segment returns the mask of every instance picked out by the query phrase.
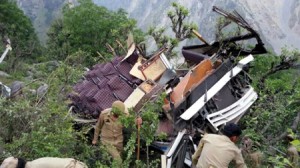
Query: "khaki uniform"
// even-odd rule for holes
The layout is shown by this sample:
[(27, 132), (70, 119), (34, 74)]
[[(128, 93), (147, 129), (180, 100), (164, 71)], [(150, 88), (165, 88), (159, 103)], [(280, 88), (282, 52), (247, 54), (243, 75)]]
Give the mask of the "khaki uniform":
[(206, 134), (201, 140), (196, 151), (192, 157), (193, 163), (196, 167), (197, 168), (227, 168), (229, 164), (232, 160), (235, 160), (236, 166), (236, 167), (241, 168), (245, 168), (247, 167), (244, 162), (244, 160), (242, 156), (241, 151), (227, 136), (223, 135), (210, 134)]
[(114, 159), (121, 159), (120, 154), (122, 152), (123, 148), (123, 133), (122, 131), (123, 127), (119, 121), (117, 121), (119, 120), (113, 121), (111, 117), (112, 117), (111, 108), (110, 108), (101, 112), (101, 113), (95, 128), (94, 139), (98, 139), (99, 133), (101, 131), (100, 135), (102, 144), (105, 146)]
[[(23, 168), (88, 168), (88, 166), (84, 163), (79, 161), (72, 158), (66, 158), (48, 157), (44, 157), (35, 160), (29, 161), (27, 161)], [(17, 165), (21, 168), (22, 166), (18, 165), (19, 159), (14, 157), (7, 157), (2, 163), (0, 167), (3, 168), (12, 168), (10, 167), (16, 168), (17, 166)], [(25, 164), (25, 159), (24, 162)]]
[(47, 157), (43, 158), (40, 158), (30, 162), (27, 162), (25, 168), (88, 168), (85, 164), (74, 159), (70, 158), (58, 158)]

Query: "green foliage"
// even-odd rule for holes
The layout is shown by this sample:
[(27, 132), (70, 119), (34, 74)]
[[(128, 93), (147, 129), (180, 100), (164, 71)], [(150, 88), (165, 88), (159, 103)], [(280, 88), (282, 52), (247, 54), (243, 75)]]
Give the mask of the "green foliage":
[(272, 163), (274, 168), (280, 168), (293, 167), (291, 163), (287, 158), (281, 156), (277, 156), (275, 157), (269, 157), (268, 160), (271, 164)]
[(126, 144), (126, 145), (124, 149), (125, 153), (125, 158), (123, 164), (124, 167), (130, 167), (131, 163), (135, 160), (134, 155), (136, 147), (137, 142), (136, 139), (137, 136), (136, 131), (132, 131), (130, 138)]
[(63, 17), (53, 23), (48, 33), (49, 37), (48, 43), (49, 55), (49, 59), (56, 59), (60, 60), (65, 59), (67, 55), (71, 54), (79, 50), (79, 49), (90, 54), (83, 63), (90, 66), (94, 64), (96, 59), (97, 51), (106, 56), (110, 55), (105, 46), (105, 44), (110, 44), (114, 48), (118, 48), (115, 40), (119, 40), (124, 45), (129, 31), (132, 31), (134, 35), (137, 35), (137, 40), (141, 40), (142, 32), (136, 28), (136, 21), (127, 17), (127, 13), (123, 10), (119, 10), (115, 12), (107, 10), (105, 7), (97, 6), (91, 1), (84, 0), (86, 1), (80, 1), (80, 5), (70, 8), (66, 6), (63, 11)]
[[(227, 18), (223, 17), (219, 17), (217, 20), (216, 26), (215, 41), (218, 41), (222, 43), (225, 40), (230, 38), (240, 36), (245, 35), (250, 32), (236, 23)], [(249, 45), (249, 41), (245, 41), (241, 40), (241, 41), (229, 43), (223, 43), (221, 46), (224, 48), (228, 47), (237, 49), (250, 50), (251, 50), (255, 47), (250, 44)]]
[[(65, 103), (66, 99), (66, 94), (70, 92), (70, 86), (74, 84), (81, 76), (83, 72), (73, 66), (71, 61), (73, 56), (76, 57), (76, 54), (68, 57), (66, 61), (60, 63), (59, 67), (52, 71), (47, 73), (45, 80), (41, 81), (40, 82), (49, 84), (49, 88), (46, 95), (37, 98), (23, 89), (23, 93), (15, 99), (1, 99), (0, 103), (2, 107), (6, 107), (0, 112), (4, 115), (1, 118), (0, 122), (4, 127), (0, 130), (1, 137), (7, 137), (3, 140), (6, 153), (1, 155), (11, 155), (24, 157), (28, 160), (46, 156), (61, 157), (74, 157), (86, 162), (92, 167), (94, 167), (96, 162), (91, 163), (87, 160), (95, 157), (95, 151), (86, 141), (84, 134), (80, 132), (76, 132), (73, 128), (73, 123), (72, 118), (69, 117), (67, 107)], [(37, 84), (29, 83), (27, 87), (33, 87)], [(81, 68), (83, 66), (77, 66)]]
[(299, 54), (297, 50), (290, 51), (284, 48), (281, 55), (277, 56), (273, 54), (268, 54), (255, 57), (255, 60), (253, 66), (250, 70), (250, 74), (253, 78), (253, 84), (256, 88), (256, 90), (259, 94), (259, 98), (252, 107), (250, 113), (242, 118), (241, 122), (247, 129), (243, 132), (257, 144), (260, 144), (259, 149), (264, 151), (269, 155), (268, 158), (269, 163), (275, 167), (280, 167), (291, 166), (289, 160), (280, 152), (273, 153), (270, 146), (274, 146), (281, 151), (286, 151), (288, 145), (284, 140), (289, 133), (290, 135), (292, 131), (294, 137), (299, 137), (299, 125), (297, 122), (296, 118), (299, 112), (299, 105), (298, 98), (300, 89), (299, 70), (294, 68), (299, 58)]
[(4, 98), (0, 98), (0, 106), (6, 108), (2, 108), (1, 112), (1, 116), (2, 120), (1, 119), (0, 124), (6, 126), (1, 129), (0, 134), (1, 137), (5, 139), (2, 140), (9, 142), (13, 141), (14, 138), (18, 138), (22, 136), (22, 132), (27, 132), (31, 130), (32, 125), (34, 121), (35, 120), (31, 120), (37, 117), (34, 117), (41, 112), (40, 109), (37, 109), (31, 106), (33, 102), (31, 102), (27, 100), (17, 102), (13, 102), (9, 101)]
[[(258, 57), (257, 61), (255, 61), (257, 68), (252, 68), (251, 71), (255, 77), (254, 80), (254, 84), (257, 86), (263, 87), (260, 85), (264, 85), (265, 90), (266, 90), (271, 93), (279, 92), (283, 92), (291, 90), (297, 91), (298, 83), (299, 79), (294, 76), (299, 76), (299, 72), (297, 69), (293, 68), (294, 64), (296, 64), (298, 59), (300, 58), (299, 56), (299, 52), (296, 50), (291, 51), (287, 51), (287, 49), (283, 48), (282, 50), (282, 54), (279, 56), (275, 56), (275, 57), (271, 54), (265, 56), (259, 57)], [(284, 81), (289, 80), (288, 83)]]
[[(0, 98), (1, 113), (0, 124), (3, 126), (0, 131), (0, 145), (5, 148), (5, 153), (0, 154), (1, 158), (9, 155), (20, 156), (29, 160), (45, 156), (72, 157), (84, 161), (91, 167), (120, 167), (102, 147), (90, 146), (84, 133), (73, 129), (73, 119), (69, 116), (66, 102), (68, 93), (72, 90), (72, 86), (80, 79), (83, 72), (83, 66), (92, 65), (100, 58), (96, 57), (98, 51), (108, 57), (112, 55), (105, 49), (105, 44), (111, 44), (113, 48), (117, 48), (115, 40), (119, 40), (124, 45), (129, 31), (133, 32), (137, 43), (143, 40), (143, 33), (136, 28), (136, 21), (128, 18), (124, 10), (112, 12), (103, 7), (95, 6), (91, 0), (80, 0), (80, 5), (71, 8), (64, 6), (63, 17), (55, 21), (49, 29), (48, 51), (47, 56), (41, 55), (39, 44), (30, 21), (16, 5), (8, 0), (2, 0), (0, 6), (0, 39), (2, 40), (8, 36), (12, 42), (13, 52), (8, 55), (5, 63), (1, 64), (1, 70), (8, 70), (16, 73), (10, 73), (13, 77), (6, 79), (1, 79), (1, 82), (24, 77), (29, 70), (32, 74), (32, 80), (28, 78), (20, 96), (13, 99)], [(299, 69), (294, 69), (293, 65), (299, 62), (299, 51), (290, 51), (284, 48), (280, 57), (270, 54), (256, 57), (253, 67), (250, 72), (256, 90), (259, 94), (259, 98), (249, 113), (241, 121), (246, 128), (244, 133), (254, 141), (259, 149), (266, 152), (268, 160), (264, 166), (281, 167), (292, 166), (289, 160), (279, 152), (270, 152), (270, 146), (274, 146), (284, 152), (288, 143), (283, 141), (282, 135), (293, 133), (295, 140), (291, 142), (299, 151), (299, 126), (294, 127), (293, 123), (300, 108), (300, 86)], [(122, 167), (159, 167), (159, 162), (148, 149), (149, 145), (156, 139), (163, 139), (165, 135), (155, 135), (163, 101), (165, 95), (161, 95), (156, 101), (148, 102), (138, 115), (130, 109), (130, 116), (120, 118), (123, 125), (131, 131), (124, 149)], [(172, 51), (182, 40), (191, 37), (190, 28), (197, 29), (196, 23), (184, 23), (190, 12), (178, 3), (172, 3), (172, 10), (167, 13), (171, 21), (174, 37), (164, 36), (165, 28), (150, 28), (148, 33), (154, 37), (159, 47), (166, 43), (170, 44), (169, 55), (176, 55)], [(147, 158), (136, 161), (137, 135), (137, 129), (135, 121), (137, 116), (142, 117), (143, 123), (140, 129), (141, 146), (147, 149)], [(31, 92), (45, 82), (49, 87), (45, 95), (39, 96)], [(236, 35), (244, 31), (237, 27), (232, 35)], [(220, 20), (220, 29), (227, 24), (227, 20)], [(43, 63), (29, 64), (36, 61)], [(0, 46), (1, 51), (5, 48)], [(224, 33), (229, 33), (226, 29)]]
[(300, 152), (300, 140), (297, 139), (290, 142), (293, 146), (295, 146), (298, 152)]
[(140, 129), (140, 133), (139, 135), (141, 139), (141, 148), (146, 146), (147, 149), (148, 149), (149, 145), (157, 138), (158, 138), (155, 134), (156, 132), (159, 120), (158, 116), (159, 116), (165, 95), (163, 93), (161, 96), (157, 97), (157, 99), (146, 103), (139, 114), (137, 114), (131, 109), (129, 110), (130, 114), (129, 116), (121, 116), (120, 118), (121, 122), (124, 126), (125, 127), (130, 130), (130, 136), (128, 141), (126, 144), (124, 149), (125, 153), (125, 158), (123, 162), (123, 167), (132, 167), (132, 164), (135, 163), (137, 167), (141, 167), (145, 166), (149, 167), (153, 166), (157, 167), (159, 161), (151, 158), (151, 162), (148, 161), (149, 157), (150, 154), (148, 150), (147, 150), (147, 163), (144, 162), (144, 160), (139, 161), (135, 161), (135, 157), (136, 155), (135, 151), (137, 147), (136, 145), (137, 143), (137, 130), (136, 119), (138, 116), (142, 118), (143, 122)]
[(172, 50), (178, 46), (180, 42), (188, 38), (192, 38), (194, 36), (191, 32), (192, 28), (193, 29), (197, 30), (198, 29), (196, 24), (192, 22), (193, 23), (188, 23), (187, 24), (186, 19), (189, 15), (189, 13), (188, 9), (181, 5), (177, 3), (173, 2), (172, 5), (173, 9), (169, 11), (168, 11), (167, 15), (169, 18), (171, 22), (171, 27), (175, 37), (164, 35), (166, 28), (164, 28), (150, 27), (147, 33), (148, 34), (152, 36), (156, 42), (157, 46), (160, 48), (166, 44), (170, 45), (169, 46), (169, 48), (166, 54), (167, 56), (171, 56), (172, 57), (177, 55), (177, 53)]
[(149, 164), (145, 164), (147, 163), (140, 161), (142, 160), (136, 160), (136, 163), (137, 167), (141, 168), (146, 167), (153, 168), (157, 168), (161, 166), (160, 160), (158, 159), (154, 159), (156, 160), (152, 160)]
[(141, 137), (143, 137), (146, 142), (146, 146), (148, 146), (155, 140), (156, 136), (154, 136), (157, 129), (158, 124), (159, 120), (158, 116), (162, 109), (163, 102), (166, 95), (164, 94), (163, 94), (159, 96), (156, 101), (146, 103), (141, 112), (141, 116), (143, 120), (143, 125), (141, 128)]
[(147, 33), (148, 34), (152, 36), (156, 42), (159, 48), (163, 47), (164, 45), (164, 44), (168, 43), (171, 38), (165, 35), (162, 34), (165, 32), (165, 28), (160, 28), (150, 27)]
[(223, 17), (219, 17), (217, 21), (216, 28), (216, 41), (221, 41), (225, 39), (225, 38), (237, 36), (241, 35), (245, 30), (245, 29), (239, 26), (227, 18)]
[[(111, 44), (115, 49), (115, 40), (119, 40), (124, 45), (129, 31), (134, 33), (136, 43), (142, 40), (143, 34), (141, 30), (136, 29), (136, 21), (128, 18), (126, 13), (123, 9), (116, 12), (108, 11), (106, 8), (95, 6), (92, 1), (80, 1), (80, 5), (73, 8), (64, 7), (63, 17), (55, 21), (48, 32), (49, 37), (47, 57), (43, 56), (37, 59), (43, 63), (29, 65), (25, 63), (21, 66), (22, 70), (17, 69), (16, 73), (12, 73), (13, 78), (24, 78), (28, 73), (32, 73), (31, 78), (26, 79), (27, 83), (20, 96), (14, 99), (1, 99), (0, 104), (3, 108), (0, 124), (5, 126), (0, 130), (1, 144), (5, 148), (5, 152), (0, 155), (2, 158), (9, 155), (20, 156), (29, 160), (45, 156), (72, 157), (84, 161), (91, 167), (118, 167), (116, 162), (111, 162), (111, 158), (107, 152), (101, 148), (90, 146), (83, 132), (78, 132), (73, 129), (73, 120), (69, 116), (66, 102), (68, 93), (70, 93), (74, 84), (80, 79), (83, 73), (83, 67), (87, 65), (92, 65), (97, 61), (96, 52), (107, 53), (105, 46), (106, 43)], [(129, 167), (133, 164), (135, 164), (136, 134), (133, 132), (125, 148), (124, 158), (126, 158), (123, 163), (125, 167)], [(49, 87), (45, 95), (39, 96), (31, 91), (36, 89), (42, 84), (47, 84)], [(127, 120), (128, 126), (136, 130), (135, 123), (135, 115)], [(32, 54), (40, 55), (36, 50), (32, 50)], [(12, 68), (5, 63), (0, 66), (9, 68)], [(1, 23), (1, 28), (8, 28), (3, 26)], [(22, 33), (27, 37), (30, 35)], [(26, 22), (23, 26), (28, 26)], [(0, 14), (5, 13), (1, 10)], [(12, 40), (11, 34), (8, 34)], [(154, 128), (153, 124), (149, 124)]]
[(187, 38), (192, 38), (191, 29), (197, 29), (197, 27), (195, 23), (186, 23), (185, 20), (188, 17), (189, 13), (188, 9), (181, 5), (177, 3), (173, 2), (172, 4), (173, 10), (168, 11), (168, 13), (167, 14), (170, 19), (172, 23), (171, 27), (174, 33), (176, 38), (181, 41)]
[[(3, 0), (0, 4), (0, 40), (5, 42), (8, 37), (10, 39), (13, 50), (5, 59), (8, 63), (8, 68), (3, 70), (11, 72), (16, 71), (24, 61), (27, 62), (36, 62), (38, 57), (41, 53), (41, 48), (33, 27), (31, 22), (17, 6), (16, 3), (9, 0)], [(2, 53), (2, 49), (0, 52)]]

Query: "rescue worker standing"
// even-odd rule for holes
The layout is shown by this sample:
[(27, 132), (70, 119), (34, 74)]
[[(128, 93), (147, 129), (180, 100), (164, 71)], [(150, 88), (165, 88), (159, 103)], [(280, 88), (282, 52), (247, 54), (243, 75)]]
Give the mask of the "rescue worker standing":
[(110, 108), (106, 109), (101, 112), (96, 125), (93, 139), (92, 144), (97, 144), (99, 133), (101, 130), (100, 138), (101, 136), (101, 142), (106, 148), (108, 152), (113, 158), (117, 160), (122, 161), (121, 157), (121, 153), (123, 150), (123, 127), (119, 120), (118, 119), (120, 115), (127, 115), (129, 114), (123, 102), (119, 101), (115, 101), (112, 105), (112, 108)]
[(235, 160), (236, 167), (241, 168), (245, 168), (247, 167), (242, 156), (241, 151), (235, 144), (238, 140), (238, 138), (242, 132), (238, 125), (233, 123), (229, 123), (231, 124), (226, 125), (222, 131), (223, 135), (209, 134), (205, 134), (201, 140), (196, 151), (192, 157), (193, 165), (197, 168), (227, 168), (229, 164), (232, 160)]
[[(129, 115), (129, 113), (124, 103), (118, 100), (114, 102), (113, 101), (112, 107), (104, 110), (101, 112), (96, 125), (93, 139), (92, 144), (97, 144), (99, 135), (100, 132), (100, 138), (102, 145), (104, 145), (108, 152), (113, 158), (117, 160), (122, 161), (121, 156), (122, 150), (123, 152), (123, 126), (119, 120), (117, 119), (122, 115)], [(136, 120), (136, 124), (140, 125), (142, 124), (142, 120), (141, 118), (137, 118)]]

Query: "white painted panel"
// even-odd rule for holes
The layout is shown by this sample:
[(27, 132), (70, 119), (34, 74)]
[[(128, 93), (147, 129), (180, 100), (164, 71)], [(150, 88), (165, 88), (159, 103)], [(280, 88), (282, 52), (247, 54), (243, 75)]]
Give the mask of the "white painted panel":
[(205, 94), (201, 97), (192, 105), (180, 116), (182, 119), (187, 120), (191, 119), (205, 104), (208, 101), (218, 92), (228, 83), (231, 79), (232, 78), (242, 71), (243, 65), (245, 65), (251, 61), (253, 60), (253, 56), (251, 55), (248, 56), (238, 62), (238, 65), (228, 72), (214, 85), (208, 90), (206, 94), (208, 96), (205, 96)]

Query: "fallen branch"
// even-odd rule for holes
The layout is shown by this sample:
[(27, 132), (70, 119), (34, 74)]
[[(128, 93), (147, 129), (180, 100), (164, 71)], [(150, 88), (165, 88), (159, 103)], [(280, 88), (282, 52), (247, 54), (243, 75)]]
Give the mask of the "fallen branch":
[[(295, 117), (292, 125), (291, 128), (293, 131), (297, 131), (296, 130), (300, 121), (300, 112), (298, 112), (296, 117)], [(270, 141), (270, 144), (272, 144), (284, 138), (288, 135), (288, 132), (286, 131), (281, 134), (282, 135), (276, 136), (278, 137), (271, 140), (273, 141)]]
[(283, 70), (286, 70), (294, 67), (297, 60), (296, 58), (290, 58), (286, 56), (283, 56), (281, 59), (280, 63), (274, 67), (273, 65), (270, 70), (260, 78), (258, 85), (258, 86), (260, 89), (264, 89), (265, 87), (265, 80), (271, 75)]

